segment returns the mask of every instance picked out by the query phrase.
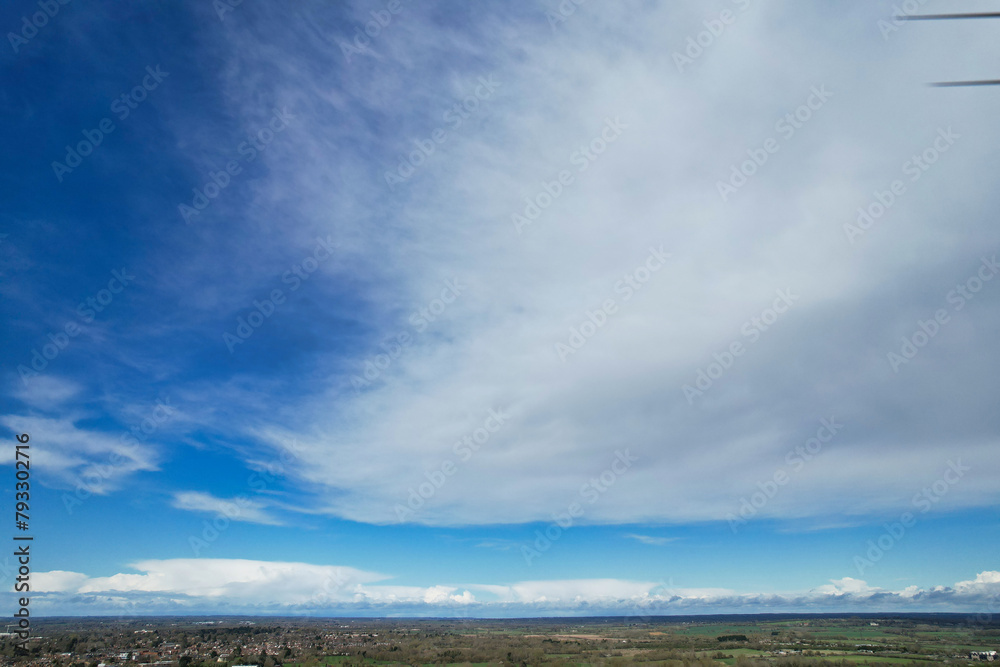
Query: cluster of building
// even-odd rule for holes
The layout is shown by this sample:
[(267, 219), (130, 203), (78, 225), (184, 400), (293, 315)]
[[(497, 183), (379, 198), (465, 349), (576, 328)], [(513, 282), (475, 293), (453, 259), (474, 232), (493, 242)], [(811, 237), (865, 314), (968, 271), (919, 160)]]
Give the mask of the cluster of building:
[(330, 631), (330, 627), (281, 627), (251, 628), (252, 622), (223, 626), (208, 622), (158, 625), (154, 629), (116, 626), (110, 623), (103, 625), (96, 624), (72, 633), (41, 631), (28, 642), (29, 652), (27, 656), (11, 656), (5, 651), (0, 667), (153, 667), (204, 667), (211, 665), (221, 667), (280, 667), (284, 661), (300, 661), (309, 656), (348, 655), (360, 650), (388, 647), (390, 643), (373, 632), (358, 632), (356, 628)]

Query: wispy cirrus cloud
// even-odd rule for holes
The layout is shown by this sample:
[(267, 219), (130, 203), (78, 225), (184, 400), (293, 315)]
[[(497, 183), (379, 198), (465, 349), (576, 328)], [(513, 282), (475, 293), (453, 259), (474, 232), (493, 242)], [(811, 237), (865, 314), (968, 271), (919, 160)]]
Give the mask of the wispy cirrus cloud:
[[(157, 471), (161, 456), (154, 445), (140, 442), (127, 431), (109, 433), (79, 426), (81, 422), (90, 419), (90, 415), (80, 413), (72, 416), (52, 417), (13, 414), (0, 416), (0, 424), (16, 433), (28, 433), (34, 443), (45, 443), (42, 447), (36, 446), (32, 451), (31, 462), (45, 473), (46, 484), (64, 488), (74, 488), (82, 484), (91, 492), (103, 495), (125, 487), (133, 474), (143, 471)], [(0, 455), (0, 463), (9, 463), (14, 461), (14, 450), (5, 450)]]
[(656, 546), (662, 546), (678, 539), (677, 537), (671, 537), (653, 536), (630, 533), (624, 535), (625, 538), (632, 539), (644, 544)]
[[(401, 13), (373, 51), (346, 64), (339, 42), (354, 32), (357, 9), (310, 5), (293, 17), (283, 6), (247, 7), (203, 36), (226, 54), (223, 65), (198, 71), (218, 94), (216, 114), (203, 115), (167, 95), (163, 129), (177, 140), (164, 154), (178, 172), (158, 229), (177, 229), (176, 201), (185, 199), (281, 108), (295, 120), (229, 184), (186, 235), (144, 250), (140, 284), (114, 317), (131, 317), (133, 343), (111, 329), (93, 345), (113, 352), (123, 368), (148, 370), (165, 383), (185, 377), (178, 408), (207, 431), (245, 435), (239, 456), (258, 461), (294, 437), (305, 444), (300, 463), (288, 475), (309, 491), (294, 499), (304, 510), (377, 525), (396, 521), (393, 509), (447, 459), (464, 465), (412, 519), (432, 526), (546, 521), (607, 465), (612, 442), (629, 442), (644, 464), (586, 512), (585, 523), (721, 521), (811, 435), (807, 422), (832, 416), (850, 426), (823, 453), (823, 466), (808, 466), (755, 516), (782, 519), (886, 514), (905, 506), (913, 487), (954, 456), (977, 464), (939, 508), (983, 508), (998, 502), (996, 434), (987, 418), (995, 380), (981, 373), (995, 351), (979, 334), (998, 319), (999, 292), (986, 289), (898, 376), (884, 355), (978, 266), (982, 249), (1000, 248), (1000, 235), (987, 214), (997, 199), (982, 163), (997, 132), (974, 105), (957, 105), (918, 86), (927, 67), (945, 61), (917, 43), (884, 41), (874, 28), (885, 9), (871, 4), (838, 14), (814, 8), (777, 22), (752, 9), (684, 74), (676, 72), (674, 55), (703, 21), (694, 5), (581, 8), (554, 33), (542, 9), (487, 2), (459, 21), (442, 23), (434, 9)], [(962, 137), (886, 215), (907, 219), (907, 226), (873, 226), (857, 248), (844, 239), (843, 226), (946, 126)], [(233, 367), (208, 363), (209, 349), (176, 341), (220, 341), (277, 288), (287, 297), (244, 345), (277, 351), (293, 371), (287, 376), (251, 354), (234, 354)], [(775, 133), (794, 131), (728, 202), (720, 201), (716, 186)], [(454, 445), (473, 432), (490, 409), (506, 410), (512, 420), (469, 461), (457, 461)], [(682, 392), (736, 343), (745, 348), (692, 406)], [(390, 191), (384, 177), (428, 141), (435, 145), (412, 178)], [(454, 128), (449, 112), (472, 96), (484, 75), (500, 85)], [(447, 310), (424, 318), (446, 282), (458, 276), (469, 287)], [(338, 256), (299, 277), (317, 238), (333, 238)], [(819, 85), (833, 94), (805, 124), (788, 122)], [(592, 326), (595, 334), (564, 365), (554, 347)], [(941, 226), (953, 191), (972, 202), (960, 225)], [(766, 315), (778, 289), (797, 294), (794, 309), (773, 323)], [(81, 396), (51, 385), (32, 400), (71, 404)], [(664, 246), (673, 258), (654, 274), (643, 266), (650, 248)], [(380, 354), (389, 361), (361, 391), (354, 382)], [(868, 64), (859, 72), (835, 35), (855, 34), (851, 49)], [(939, 56), (966, 43), (952, 34), (933, 43)], [(537, 217), (518, 234), (512, 215)], [(162, 303), (181, 304), (186, 316), (179, 320)], [(443, 143), (427, 139), (442, 125), (449, 130)], [(809, 59), (781, 59), (788, 52), (809, 53)], [(24, 304), (39, 300), (25, 287)]]
[(38, 376), (28, 383), (20, 383), (12, 393), (15, 397), (34, 408), (47, 409), (56, 408), (66, 402), (78, 396), (83, 389), (80, 383), (64, 378), (48, 374)]
[[(843, 58), (843, 46), (821, 31), (804, 32), (750, 13), (683, 77), (674, 75), (672, 53), (699, 23), (685, 6), (646, 7), (641, 17), (601, 5), (578, 11), (554, 36), (542, 13), (502, 12), (490, 4), (482, 10), (492, 29), (472, 20), (465, 60), (442, 81), (414, 88), (404, 73), (453, 61), (442, 45), (455, 31), (418, 12), (402, 16), (380, 43), (380, 58), (360, 58), (337, 77), (314, 66), (317, 52), (340, 58), (336, 47), (321, 40), (304, 42), (287, 26), (268, 32), (269, 39), (295, 45), (274, 61), (249, 31), (227, 34), (248, 71), (266, 57), (276, 76), (226, 79), (234, 110), (251, 119), (261, 90), (296, 112), (301, 129), (267, 157), (272, 176), (255, 201), (284, 203), (289, 190), (298, 193), (292, 205), (303, 220), (321, 221), (329, 210), (375, 210), (388, 245), (360, 231), (363, 216), (346, 216), (318, 227), (345, 241), (341, 265), (365, 276), (358, 320), (371, 334), (355, 348), (318, 344), (312, 361), (335, 370), (283, 411), (253, 428), (264, 450), (294, 438), (304, 445), (296, 476), (316, 494), (306, 502), (340, 518), (382, 525), (397, 521), (394, 509), (448, 459), (460, 467), (411, 520), (445, 526), (544, 521), (573, 501), (580, 486), (610, 463), (611, 443), (627, 441), (644, 463), (585, 512), (584, 523), (715, 522), (728, 516), (816, 432), (809, 422), (831, 417), (848, 426), (823, 453), (823, 466), (807, 466), (754, 516), (782, 520), (884, 515), (905, 507), (918, 480), (933, 479), (950, 456), (978, 464), (938, 505), (950, 509), (991, 506), (1000, 496), (990, 480), (1000, 473), (995, 434), (981, 419), (992, 382), (959, 353), (967, 344), (940, 335), (901, 380), (883, 360), (900, 330), (926, 316), (927, 290), (944, 292), (978, 263), (979, 247), (1000, 247), (995, 227), (981, 214), (966, 218), (962, 233), (939, 226), (940, 208), (925, 201), (932, 191), (898, 202), (892, 213), (909, 219), (905, 257), (889, 227), (865, 235), (865, 249), (853, 248), (843, 236), (843, 222), (944, 124), (996, 135), (975, 109), (954, 106), (897, 74), (927, 60), (925, 50), (901, 43), (890, 53), (876, 30), (860, 34), (854, 48), (869, 64), (861, 74)], [(390, 193), (379, 180), (442, 122), (442, 113), (470, 92), (484, 71), (501, 83), (487, 106), (435, 148), (412, 179)], [(720, 201), (714, 186), (823, 84), (833, 96), (790, 137), (731, 202)], [(981, 145), (955, 145), (968, 159), (939, 163), (920, 182), (939, 194), (975, 183), (985, 211), (995, 196), (974, 161), (983, 159)], [(615, 312), (565, 365), (554, 351), (608, 299), (615, 299)], [(510, 422), (466, 462), (454, 448), (475, 430), (490, 408), (510, 413)], [(409, 318), (433, 301), (453, 275), (470, 287), (418, 336)], [(681, 391), (735, 344), (745, 347), (694, 407)], [(511, 222), (548, 183), (552, 201), (520, 235)], [(881, 10), (871, 7), (807, 20), (876, 25)], [(810, 52), (809, 62), (782, 61), (779, 76), (761, 43)], [(378, 353), (391, 361), (360, 392), (351, 382)], [(767, 318), (777, 289), (795, 294), (795, 308), (775, 322)], [(673, 259), (654, 275), (641, 267), (651, 245), (669, 249)], [(494, 40), (515, 27), (528, 37), (516, 57)], [(320, 148), (342, 144), (346, 131), (364, 138), (367, 154)], [(327, 295), (340, 274), (330, 265), (308, 288)], [(401, 332), (415, 335), (396, 357), (378, 347)], [(749, 60), (759, 63), (749, 79), (714, 64)], [(326, 183), (344, 173), (361, 174), (344, 190), (331, 191)], [(978, 315), (994, 321), (996, 297), (983, 296)], [(600, 135), (610, 121), (624, 128), (612, 144)], [(329, 122), (331, 110), (344, 114), (344, 124)], [(885, 118), (901, 119), (885, 133)]]
[(224, 516), (231, 520), (268, 525), (283, 525), (282, 521), (267, 511), (265, 503), (246, 496), (239, 496), (227, 499), (214, 496), (210, 493), (194, 491), (184, 491), (174, 493), (172, 504), (175, 508), (185, 510)]

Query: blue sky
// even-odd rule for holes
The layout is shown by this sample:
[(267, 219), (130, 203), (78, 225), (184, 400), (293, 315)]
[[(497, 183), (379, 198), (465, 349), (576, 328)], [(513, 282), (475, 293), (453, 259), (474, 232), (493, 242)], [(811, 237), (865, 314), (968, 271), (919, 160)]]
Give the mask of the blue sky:
[[(996, 90), (929, 88), (926, 81), (995, 78), (996, 42), (987, 22), (896, 23), (889, 1), (832, 11), (818, 4), (755, 0), (702, 3), (296, 3), (43, 3), (11, 3), (3, 8), (4, 205), (0, 215), (0, 284), (4, 322), (1, 408), (5, 497), (14, 500), (14, 435), (31, 436), (32, 605), (44, 614), (223, 612), (463, 616), (750, 611), (992, 611), (1000, 598), (995, 333), (1000, 320), (995, 187)], [(0, 574), (11, 583), (10, 556)]]

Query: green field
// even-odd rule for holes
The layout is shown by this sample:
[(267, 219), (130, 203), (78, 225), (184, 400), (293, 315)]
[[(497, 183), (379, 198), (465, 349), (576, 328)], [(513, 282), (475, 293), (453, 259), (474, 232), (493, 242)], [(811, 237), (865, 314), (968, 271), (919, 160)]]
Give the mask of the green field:
[[(139, 667), (160, 657), (154, 649), (161, 644), (184, 647), (184, 660), (175, 667), (234, 667), (241, 664), (262, 667), (333, 667), (442, 665), (596, 667), (636, 664), (685, 667), (717, 665), (794, 667), (798, 665), (845, 667), (856, 665), (973, 665), (968, 652), (1000, 647), (1000, 626), (964, 625), (964, 616), (899, 616), (879, 618), (835, 617), (674, 617), (497, 620), (287, 619), (221, 622), (209, 628), (189, 620), (148, 619), (110, 622), (62, 619), (42, 623), (30, 657), (14, 656), (9, 643), (1, 644), (7, 658), (4, 667), (97, 667), (100, 661), (108, 667)], [(142, 648), (144, 658), (116, 661), (117, 650)]]

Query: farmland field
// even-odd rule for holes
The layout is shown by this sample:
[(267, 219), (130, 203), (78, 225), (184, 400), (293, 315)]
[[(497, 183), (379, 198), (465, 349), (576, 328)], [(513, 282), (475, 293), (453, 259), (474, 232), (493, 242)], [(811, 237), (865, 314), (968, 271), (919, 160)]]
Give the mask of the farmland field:
[(995, 649), (1000, 643), (1000, 625), (970, 624), (964, 615), (853, 616), (767, 616), (609, 617), (560, 619), (405, 619), (227, 618), (204, 622), (189, 618), (103, 619), (46, 619), (39, 622), (39, 635), (32, 639), (28, 655), (15, 654), (8, 638), (1, 643), (5, 667), (292, 667), (354, 667), (362, 665), (555, 665), (579, 667), (605, 665), (897, 665), (974, 664), (969, 652)]

